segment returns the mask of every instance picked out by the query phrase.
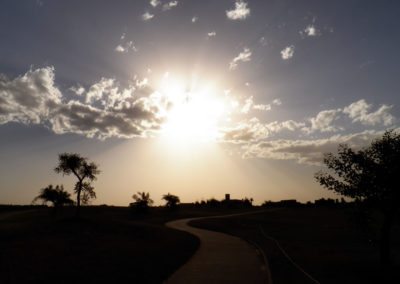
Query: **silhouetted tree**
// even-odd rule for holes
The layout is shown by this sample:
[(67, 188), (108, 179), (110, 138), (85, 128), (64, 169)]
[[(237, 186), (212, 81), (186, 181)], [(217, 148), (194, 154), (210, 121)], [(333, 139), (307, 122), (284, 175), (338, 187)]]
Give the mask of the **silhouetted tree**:
[(315, 178), (321, 185), (342, 195), (353, 198), (359, 201), (379, 209), (383, 217), (381, 228), (380, 255), (382, 264), (390, 264), (390, 252), (391, 230), (397, 212), (400, 206), (400, 192), (399, 188), (400, 168), (400, 134), (393, 131), (386, 131), (382, 137), (372, 142), (370, 146), (357, 151), (352, 150), (348, 145), (339, 145), (337, 157), (331, 153), (325, 154), (324, 162), (328, 168), (334, 175), (321, 171), (315, 174)]
[(70, 194), (64, 190), (63, 185), (59, 186), (60, 185), (56, 185), (54, 188), (51, 184), (46, 187), (41, 189), (39, 195), (35, 197), (32, 203), (35, 203), (38, 199), (42, 200), (43, 204), (45, 204), (49, 202), (54, 206), (55, 210), (59, 207), (63, 206), (64, 205), (69, 205), (73, 204), (73, 200), (70, 198)]
[(137, 193), (132, 196), (132, 197), (135, 201), (131, 203), (130, 202), (130, 207), (134, 209), (139, 212), (143, 213), (147, 212), (148, 208), (153, 204), (153, 200), (150, 198), (150, 194), (145, 192), (137, 192)]
[(169, 193), (165, 195), (163, 195), (162, 199), (166, 201), (166, 207), (172, 210), (176, 209), (177, 208), (179, 203), (180, 203), (180, 200), (178, 196)]
[(80, 210), (81, 200), (85, 205), (89, 200), (91, 198), (95, 198), (96, 196), (93, 188), (89, 183), (95, 180), (100, 172), (97, 165), (92, 162), (88, 162), (87, 158), (82, 157), (78, 154), (70, 153), (64, 153), (59, 155), (59, 161), (58, 165), (55, 169), (55, 172), (60, 173), (64, 175), (68, 175), (73, 174), (78, 180), (75, 186), (74, 190), (77, 195), (77, 216), (81, 215), (80, 214)]

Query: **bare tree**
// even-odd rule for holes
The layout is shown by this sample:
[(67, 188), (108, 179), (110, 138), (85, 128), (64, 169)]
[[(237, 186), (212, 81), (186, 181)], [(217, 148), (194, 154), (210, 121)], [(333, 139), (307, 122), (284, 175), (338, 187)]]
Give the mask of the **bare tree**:
[(55, 172), (60, 173), (64, 175), (69, 175), (73, 174), (78, 180), (75, 186), (74, 190), (77, 195), (77, 209), (76, 213), (78, 217), (80, 214), (81, 198), (81, 194), (83, 194), (83, 203), (87, 203), (90, 198), (95, 198), (96, 196), (93, 188), (90, 183), (95, 180), (100, 172), (97, 165), (92, 162), (88, 162), (87, 158), (82, 157), (78, 154), (72, 153), (64, 153), (59, 155), (59, 161), (58, 165), (55, 169)]

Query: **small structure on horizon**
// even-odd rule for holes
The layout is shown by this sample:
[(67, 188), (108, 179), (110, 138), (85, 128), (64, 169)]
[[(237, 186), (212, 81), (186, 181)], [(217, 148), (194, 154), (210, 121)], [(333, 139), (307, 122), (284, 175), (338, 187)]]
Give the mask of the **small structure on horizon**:
[(227, 193), (225, 195), (225, 201), (230, 201), (230, 195), (231, 194)]

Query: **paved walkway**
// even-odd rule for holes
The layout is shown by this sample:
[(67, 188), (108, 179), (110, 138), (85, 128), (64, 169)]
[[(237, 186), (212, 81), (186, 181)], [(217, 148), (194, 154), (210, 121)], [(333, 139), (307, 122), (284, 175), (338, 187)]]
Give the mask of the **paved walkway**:
[(215, 283), (269, 283), (268, 278), (269, 272), (267, 267), (263, 261), (262, 255), (253, 247), (239, 238), (225, 234), (192, 227), (188, 225), (189, 221), (203, 218), (194, 218), (190, 219), (186, 219), (169, 222), (165, 225), (172, 228), (188, 232), (196, 236), (200, 239), (200, 247), (187, 263), (175, 272), (166, 282), (171, 284), (178, 283), (204, 283), (208, 284)]

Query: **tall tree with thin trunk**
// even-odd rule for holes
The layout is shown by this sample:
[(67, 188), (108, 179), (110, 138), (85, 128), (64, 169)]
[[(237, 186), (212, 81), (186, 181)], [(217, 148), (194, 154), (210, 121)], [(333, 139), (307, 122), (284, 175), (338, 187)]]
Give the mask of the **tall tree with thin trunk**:
[(340, 145), (337, 156), (331, 153), (326, 154), (324, 162), (332, 174), (322, 171), (316, 173), (315, 178), (322, 186), (337, 193), (360, 201), (379, 210), (382, 214), (382, 218), (380, 240), (380, 251), (381, 263), (385, 265), (390, 264), (391, 260), (390, 254), (391, 232), (395, 219), (400, 208), (400, 192), (399, 188), (400, 178), (400, 134), (393, 131), (386, 131), (382, 137), (376, 140), (369, 146), (360, 150), (356, 151), (345, 145)]
[(95, 198), (96, 196), (93, 188), (90, 183), (98, 178), (96, 177), (100, 172), (97, 165), (93, 162), (89, 162), (87, 158), (82, 157), (78, 154), (72, 153), (63, 153), (59, 155), (59, 161), (58, 166), (54, 169), (56, 173), (61, 173), (64, 175), (74, 175), (78, 180), (75, 186), (74, 190), (77, 195), (77, 209), (76, 213), (79, 218), (80, 212), (81, 200), (81, 196), (83, 193), (83, 200), (86, 204), (90, 198)]

